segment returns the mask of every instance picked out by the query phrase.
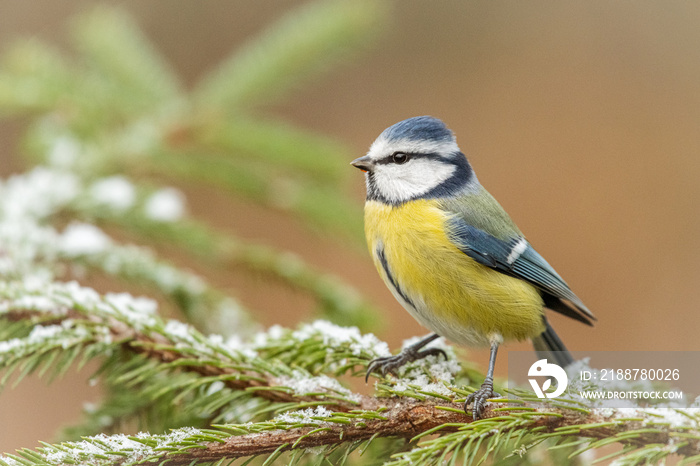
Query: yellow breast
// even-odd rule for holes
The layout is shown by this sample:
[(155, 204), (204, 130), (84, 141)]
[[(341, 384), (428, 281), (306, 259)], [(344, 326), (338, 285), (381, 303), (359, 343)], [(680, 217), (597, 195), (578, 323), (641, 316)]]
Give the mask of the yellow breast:
[[(431, 330), (459, 344), (486, 345), (494, 339), (528, 339), (540, 334), (544, 329), (542, 318), (543, 302), (537, 290), (526, 282), (500, 273), (476, 262), (460, 251), (449, 239), (445, 231), (445, 224), (448, 214), (439, 208), (436, 200), (417, 200), (395, 207), (369, 200), (365, 206), (365, 228), (369, 249), (379, 273), (400, 302), (406, 297), (410, 301), (401, 303), (419, 322)], [(383, 258), (378, 254), (382, 250)]]

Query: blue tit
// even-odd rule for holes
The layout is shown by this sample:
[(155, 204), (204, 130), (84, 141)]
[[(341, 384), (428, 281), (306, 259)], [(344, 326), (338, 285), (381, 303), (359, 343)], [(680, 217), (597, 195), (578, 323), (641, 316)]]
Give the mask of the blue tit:
[(485, 382), (465, 401), (465, 412), (471, 403), (474, 420), (482, 416), (487, 399), (498, 396), (493, 390), (493, 375), (498, 346), (505, 341), (531, 339), (538, 353), (548, 355), (563, 367), (574, 360), (546, 319), (544, 307), (590, 325), (595, 318), (554, 269), (533, 248), (498, 202), (483, 188), (469, 162), (458, 146), (452, 132), (438, 119), (426, 115), (401, 121), (383, 131), (371, 146), (367, 154), (351, 163), (365, 173), (367, 194), (365, 208), (365, 231), (370, 254), (381, 277), (399, 303), (421, 324), (434, 333), (395, 356), (376, 359), (368, 366), (367, 377), (373, 371), (385, 375), (408, 362), (442, 352), (435, 348), (422, 349), (440, 335), (457, 344), (475, 347), (490, 347), (490, 361)]

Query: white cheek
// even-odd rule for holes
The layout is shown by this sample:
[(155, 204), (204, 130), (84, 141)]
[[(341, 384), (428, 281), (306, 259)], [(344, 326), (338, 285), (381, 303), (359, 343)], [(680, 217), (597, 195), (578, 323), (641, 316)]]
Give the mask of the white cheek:
[(424, 194), (436, 187), (452, 176), (455, 170), (455, 166), (427, 159), (418, 158), (410, 161), (404, 165), (387, 164), (377, 166), (374, 173), (374, 180), (377, 190), (391, 202), (401, 202)]

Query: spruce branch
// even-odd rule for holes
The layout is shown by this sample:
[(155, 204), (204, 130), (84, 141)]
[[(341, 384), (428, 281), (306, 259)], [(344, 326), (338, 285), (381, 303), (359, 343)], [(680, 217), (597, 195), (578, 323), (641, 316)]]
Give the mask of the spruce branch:
[[(683, 464), (700, 461), (700, 414), (696, 403), (683, 408), (644, 407), (610, 410), (573, 398), (544, 403), (528, 391), (498, 389), (512, 397), (489, 403), (484, 418), (474, 422), (461, 405), (482, 376), (458, 363), (452, 348), (444, 345), (449, 361), (428, 358), (402, 367), (397, 376), (380, 379), (368, 395), (353, 388), (371, 359), (389, 355), (388, 345), (369, 334), (320, 320), (290, 330), (275, 326), (258, 334), (235, 301), (194, 274), (141, 247), (117, 242), (106, 233), (116, 230), (137, 237), (137, 242), (163, 243), (184, 252), (199, 263), (263, 272), (315, 297), (323, 315), (344, 323), (377, 316), (356, 291), (290, 253), (232, 238), (188, 217), (181, 193), (159, 184), (165, 179), (204, 181), (267, 207), (296, 214), (310, 225), (361, 238), (359, 209), (338, 188), (345, 178), (347, 150), (309, 131), (247, 114), (248, 109), (269, 103), (364, 42), (386, 17), (382, 2), (325, 0), (306, 3), (229, 57), (189, 93), (151, 42), (126, 15), (102, 5), (78, 18), (72, 31), (77, 53), (70, 59), (46, 44), (30, 39), (10, 48), (0, 62), (0, 113), (32, 116), (26, 136), (27, 153), (43, 165), (0, 182), (0, 383), (20, 383), (28, 373), (55, 378), (94, 359), (101, 365), (93, 377), (104, 385), (108, 398), (93, 409), (80, 431), (98, 435), (0, 457), (4, 465), (222, 464), (236, 458), (261, 457), (268, 465), (283, 457), (291, 465), (311, 460), (336, 464), (378, 462), (391, 465), (474, 464), (522, 455), (542, 444), (568, 458), (614, 443), (622, 446), (615, 460), (619, 465), (658, 462), (677, 454)], [(160, 318), (156, 301), (120, 293), (101, 294), (77, 283), (58, 281), (96, 270), (141, 286), (176, 303), (189, 321), (227, 335), (206, 334), (185, 323)], [(151, 432), (128, 436), (121, 433), (134, 426)]]
[(283, 167), (301, 176), (306, 180), (337, 189), (339, 183), (344, 183), (349, 177), (346, 161), (353, 157), (348, 148), (324, 136), (310, 133), (302, 133), (288, 123), (271, 119), (264, 120), (237, 115), (235, 118), (212, 125), (201, 125), (198, 129), (201, 133), (203, 143), (210, 147), (213, 155), (225, 151), (228, 159), (234, 159), (236, 164), (243, 162), (252, 157), (264, 166), (268, 170), (272, 167)]
[[(78, 17), (73, 23), (73, 37), (78, 53), (74, 60), (35, 40), (20, 42), (5, 55), (0, 70), (0, 109), (8, 114), (27, 112), (36, 116), (26, 138), (30, 155), (46, 165), (33, 171), (35, 181), (20, 176), (46, 197), (45, 212), (31, 218), (37, 229), (51, 230), (50, 224), (76, 218), (86, 223), (98, 219), (160, 244), (166, 240), (199, 261), (207, 256), (220, 264), (262, 272), (314, 297), (320, 315), (347, 324), (367, 326), (378, 314), (357, 292), (339, 279), (312, 268), (298, 256), (263, 245), (249, 243), (209, 229), (177, 212), (181, 207), (152, 202), (159, 192), (146, 179), (156, 177), (206, 181), (274, 208), (296, 213), (319, 227), (330, 228), (356, 239), (362, 238), (359, 207), (340, 192), (337, 184), (345, 178), (347, 149), (320, 136), (284, 123), (241, 114), (211, 119), (217, 111), (203, 103), (199, 98), (211, 81), (205, 79), (194, 94), (183, 89), (167, 63), (133, 21), (118, 9), (100, 6)], [(245, 58), (248, 52), (233, 53), (227, 63), (242, 73), (275, 80), (276, 86), (286, 78), (275, 73), (280, 63), (293, 63), (299, 50), (317, 50), (318, 56), (306, 64), (296, 62), (297, 78), (314, 71), (328, 57), (350, 49), (349, 36), (354, 44), (364, 41), (383, 19), (383, 7), (374, 1), (352, 4), (310, 2), (281, 20), (282, 27), (275, 27), (245, 50), (257, 49), (268, 65), (258, 68)], [(68, 259), (132, 282), (142, 279), (170, 298), (195, 323), (205, 329), (241, 326), (236, 322), (227, 322), (224, 315), (245, 319), (243, 309), (230, 297), (210, 288), (200, 293), (191, 288), (193, 281), (161, 260), (141, 261), (141, 271), (135, 253), (128, 265), (124, 256), (97, 252), (91, 256)], [(45, 270), (49, 274), (58, 275), (60, 263), (50, 250)], [(324, 24), (321, 36), (308, 25), (313, 23)], [(39, 264), (38, 257), (25, 260), (27, 266)], [(128, 176), (137, 174), (143, 181), (136, 184)], [(168, 274), (181, 284), (166, 284)], [(13, 243), (28, 235), (26, 227)], [(29, 204), (20, 198), (18, 211)], [(28, 197), (34, 203), (39, 196)]]
[(73, 35), (74, 43), (90, 68), (98, 75), (100, 80), (115, 88), (128, 89), (129, 105), (137, 113), (154, 105), (161, 105), (177, 98), (181, 92), (181, 85), (173, 71), (129, 17), (122, 11), (101, 4), (76, 19), (74, 24)]
[[(336, 373), (347, 372), (355, 365), (378, 354), (371, 348), (360, 347), (349, 338), (338, 342), (339, 346), (321, 359), (305, 360), (299, 352), (300, 338), (304, 338), (302, 348), (313, 352), (313, 331), (279, 333), (278, 337), (287, 340), (287, 353), (295, 353), (299, 364), (289, 364), (281, 358), (260, 358), (267, 352), (281, 353), (277, 339), (270, 337), (262, 338), (259, 346), (237, 349), (237, 339), (227, 342), (219, 335), (205, 336), (186, 324), (175, 321), (164, 322), (154, 313), (155, 303), (149, 300), (133, 298), (126, 294), (102, 296), (73, 282), (44, 284), (39, 288), (19, 282), (0, 283), (0, 314), (12, 321), (27, 320), (51, 325), (35, 326), (27, 336), (6, 341), (0, 353), (0, 367), (5, 369), (5, 381), (22, 363), (21, 377), (34, 370), (34, 362), (24, 363), (28, 355), (38, 359), (50, 352), (75, 347), (75, 354), (70, 356), (68, 364), (77, 358), (81, 348), (94, 357), (112, 351), (128, 351), (160, 363), (150, 365), (140, 372), (126, 374), (122, 381), (135, 380), (160, 372), (183, 371), (196, 374), (200, 378), (192, 382), (197, 384), (219, 382), (234, 390), (244, 390), (259, 398), (272, 402), (333, 405), (335, 409), (348, 411), (357, 405), (356, 396), (331, 379), (318, 377), (319, 386), (309, 386), (313, 372), (318, 373), (320, 368), (335, 368)], [(308, 385), (298, 390), (288, 385), (303, 377)], [(173, 386), (172, 392), (188, 388)], [(322, 342), (323, 337), (317, 332), (316, 339)]]
[[(385, 437), (410, 439), (420, 442), (409, 452), (395, 455), (391, 465), (438, 464), (449, 458), (463, 456), (466, 464), (480, 463), (490, 454), (513, 451), (523, 452), (548, 438), (555, 438), (569, 446), (584, 446), (573, 452), (573, 457), (586, 449), (619, 442), (627, 446), (624, 457), (634, 464), (634, 459), (647, 459), (649, 453), (660, 459), (672, 454), (686, 455), (691, 459), (700, 452), (698, 431), (676, 430), (668, 426), (650, 427), (648, 415), (632, 419), (613, 418), (606, 410), (595, 409), (587, 413), (559, 407), (545, 407), (514, 410), (499, 403), (490, 406), (485, 419), (470, 423), (467, 415), (453, 403), (399, 399), (374, 399), (366, 397), (368, 404), (362, 403), (355, 410), (348, 412), (333, 412), (324, 407), (283, 414), (269, 421), (250, 424), (216, 426), (205, 430), (183, 429), (168, 435), (146, 435), (89, 438), (81, 442), (68, 442), (58, 445), (47, 445), (36, 453), (24, 450), (14, 457), (30, 461), (38, 457), (50, 464), (57, 464), (70, 458), (78, 464), (121, 465), (156, 462), (177, 465), (208, 463), (250, 456), (268, 456), (268, 461), (286, 451), (303, 451), (342, 444), (355, 446)], [(438, 438), (422, 442), (421, 438), (438, 433)]]
[[(497, 405), (498, 414), (490, 408), (492, 418), (465, 424), (466, 414), (451, 404), (414, 401), (403, 399), (382, 403), (380, 415), (366, 413), (377, 409), (367, 410), (368, 406), (361, 405), (349, 425), (346, 416), (331, 415), (326, 417), (312, 415), (299, 421), (297, 425), (305, 422), (313, 425), (300, 427), (278, 423), (250, 433), (232, 436), (182, 456), (174, 455), (166, 458), (174, 464), (188, 464), (192, 461), (213, 462), (225, 458), (267, 455), (295, 449), (306, 449), (334, 445), (340, 442), (349, 443), (374, 439), (380, 437), (395, 437), (407, 439), (417, 439), (439, 432), (443, 437), (426, 442), (426, 448), (417, 448), (408, 453), (395, 455), (395, 460), (387, 464), (404, 465), (440, 463), (451, 450), (462, 449), (467, 457), (475, 452), (482, 454), (474, 441), (503, 436), (534, 429), (541, 438), (547, 435), (564, 439), (573, 437), (571, 430), (578, 430), (578, 436), (590, 439), (593, 444), (598, 439), (609, 439), (637, 447), (640, 451), (635, 455), (643, 457), (640, 453), (650, 449), (688, 455), (700, 454), (700, 439), (679, 444), (674, 448), (668, 446), (673, 440), (685, 437), (662, 429), (644, 428), (642, 421), (623, 424), (612, 421), (594, 410), (588, 415), (559, 408), (534, 410), (526, 414), (509, 412), (507, 408)], [(225, 430), (240, 434), (245, 428), (237, 426), (223, 426)], [(497, 446), (495, 441), (491, 440), (487, 453), (493, 452)], [(558, 432), (569, 430), (560, 436)], [(475, 447), (472, 453), (468, 447)]]
[(11, 69), (13, 73), (0, 73), (0, 115), (4, 116), (16, 113), (22, 114), (46, 111), (54, 109), (67, 92), (72, 93), (75, 83), (75, 77), (70, 68), (57, 50), (36, 40), (27, 40), (17, 44), (3, 54), (0, 63), (0, 69), (7, 70)]
[[(222, 329), (230, 328), (242, 332), (255, 330), (256, 326), (251, 321), (249, 312), (233, 298), (212, 286), (201, 277), (190, 272), (184, 271), (165, 260), (157, 258), (150, 249), (133, 245), (121, 245), (116, 243), (92, 225), (74, 222), (68, 225), (59, 238), (58, 260), (64, 262), (74, 269), (79, 268), (90, 271), (98, 270), (131, 283), (135, 283), (160, 293), (170, 299), (191, 323), (205, 330)], [(102, 243), (98, 247), (91, 250), (81, 243), (92, 235)]]
[[(176, 222), (163, 222), (146, 215), (138, 202), (125, 209), (110, 209), (92, 196), (83, 196), (67, 207), (79, 218), (88, 221), (95, 221), (108, 227), (118, 227), (145, 240), (174, 246), (186, 252), (194, 258), (219, 267), (244, 268), (256, 273), (260, 273), (307, 293), (318, 302), (318, 316), (330, 319), (342, 325), (352, 325), (367, 328), (371, 322), (374, 330), (381, 325), (377, 310), (361, 296), (357, 290), (337, 277), (312, 267), (298, 255), (278, 250), (272, 246), (241, 240), (224, 234), (195, 219), (184, 218)], [(146, 198), (149, 190), (134, 185), (138, 198)], [(134, 267), (129, 267), (131, 271), (136, 271)], [(212, 319), (208, 314), (205, 319)]]
[(33, 324), (29, 333), (0, 344), (0, 365), (5, 371), (4, 380), (16, 369), (22, 375), (57, 364), (63, 370), (83, 354), (82, 360), (120, 350), (139, 355), (138, 363), (120, 372), (120, 382), (129, 389), (159, 374), (189, 373), (194, 377), (173, 383), (160, 395), (176, 399), (197, 387), (216, 383), (270, 403), (268, 410), (278, 413), (273, 419), (244, 424), (213, 425), (205, 430), (191, 428), (168, 435), (146, 435), (131, 437), (118, 449), (110, 436), (44, 447), (38, 453), (20, 452), (18, 458), (38, 458), (51, 464), (61, 464), (71, 457), (81, 464), (133, 464), (155, 460), (172, 464), (196, 464), (250, 456), (268, 456), (320, 447), (339, 448), (386, 437), (412, 439), (416, 447), (405, 453), (397, 453), (389, 464), (437, 464), (450, 457), (464, 457), (468, 465), (494, 455), (523, 451), (549, 439), (579, 447), (573, 454), (612, 443), (625, 444), (627, 458), (677, 454), (691, 458), (700, 453), (699, 409), (621, 409), (581, 407), (580, 401), (561, 399), (556, 404), (544, 403), (528, 392), (515, 391), (516, 399), (498, 400), (488, 406), (484, 419), (473, 421), (463, 410), (464, 391), (456, 385), (454, 378), (434, 369), (441, 364), (434, 358), (412, 364), (399, 380), (385, 379), (375, 396), (355, 394), (324, 374), (354, 374), (353, 368), (380, 354), (386, 354), (386, 345), (369, 335), (320, 321), (293, 331), (274, 327), (247, 346), (237, 342), (224, 343), (220, 337), (203, 335), (190, 327), (174, 321), (163, 322), (153, 313), (152, 304), (123, 295), (99, 295), (76, 284), (53, 284), (35, 291), (20, 283), (0, 287), (0, 308), (6, 320), (27, 321)]
[(197, 102), (206, 108), (235, 113), (250, 104), (264, 103), (274, 98), (278, 98), (312, 72), (317, 73), (325, 70), (340, 57), (354, 51), (374, 33), (386, 14), (383, 2), (360, 1), (351, 3), (334, 0), (304, 5), (262, 33), (256, 42), (247, 45), (203, 79), (197, 90)]
[[(355, 289), (336, 277), (316, 269), (295, 254), (278, 250), (270, 246), (243, 241), (217, 231), (197, 220), (185, 217), (165, 220), (151, 214), (149, 208), (152, 200), (167, 190), (138, 185), (123, 177), (107, 177), (84, 182), (73, 173), (40, 166), (0, 184), (3, 200), (0, 211), (9, 223), (0, 229), (0, 251), (5, 250), (20, 274), (41, 265), (49, 276), (64, 275), (67, 270), (78, 269), (97, 270), (129, 282), (149, 286), (171, 299), (188, 318), (202, 329), (211, 330), (252, 328), (248, 312), (232, 297), (213, 287), (204, 279), (159, 258), (145, 248), (132, 245), (121, 245), (91, 223), (97, 223), (109, 229), (117, 228), (154, 244), (168, 244), (184, 251), (195, 260), (221, 268), (242, 268), (262, 274), (308, 294), (316, 300), (318, 314), (343, 324), (367, 327), (370, 321), (377, 328), (376, 310)], [(77, 218), (60, 232), (48, 224), (53, 218)], [(176, 209), (184, 210), (182, 200), (170, 201)]]
[(338, 181), (346, 179), (348, 150), (315, 133), (285, 123), (248, 116), (239, 106), (249, 108), (278, 98), (305, 78), (322, 72), (367, 41), (386, 17), (384, 2), (366, 1), (348, 2), (323, 0), (307, 3), (295, 9), (239, 51), (235, 51), (191, 92), (183, 88), (167, 61), (127, 15), (113, 7), (97, 6), (73, 21), (72, 34), (78, 53), (74, 60), (35, 40), (19, 42), (6, 53), (0, 67), (0, 111), (4, 114), (30, 114), (36, 118), (27, 130), (27, 147), (31, 156), (45, 165), (69, 169), (84, 179), (120, 174), (150, 178), (210, 182), (230, 193), (302, 217), (312, 225), (345, 235), (359, 242), (362, 238), (357, 205), (338, 189)]

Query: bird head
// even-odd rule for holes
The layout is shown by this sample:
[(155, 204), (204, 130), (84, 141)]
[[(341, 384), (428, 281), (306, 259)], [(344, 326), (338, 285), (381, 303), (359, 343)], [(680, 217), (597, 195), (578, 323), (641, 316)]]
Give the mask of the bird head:
[(350, 163), (366, 173), (367, 193), (368, 200), (376, 200), (389, 204), (397, 205), (410, 200), (426, 197), (438, 197), (455, 193), (476, 180), (468, 161), (457, 145), (454, 135), (441, 120), (428, 116), (420, 116), (407, 119), (397, 123), (384, 130), (374, 142), (366, 155)]

